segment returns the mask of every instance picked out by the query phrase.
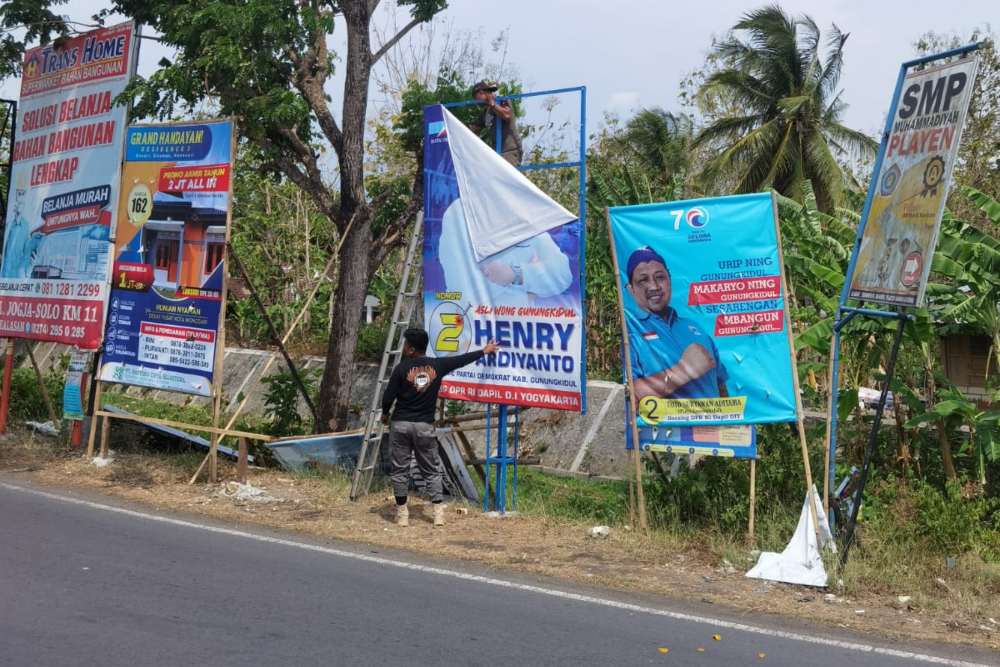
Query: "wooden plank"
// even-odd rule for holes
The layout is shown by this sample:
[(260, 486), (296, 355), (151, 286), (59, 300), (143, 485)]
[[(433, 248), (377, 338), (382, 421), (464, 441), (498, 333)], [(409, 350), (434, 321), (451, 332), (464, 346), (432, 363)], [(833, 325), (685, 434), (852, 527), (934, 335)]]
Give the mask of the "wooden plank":
[(156, 424), (188, 430), (192, 430), (216, 434), (222, 437), (233, 436), (268, 442), (275, 440), (274, 436), (220, 428), (212, 426), (204, 426), (164, 419), (116, 413), (103, 410), (95, 410), (95, 417), (98, 416), (142, 423)]

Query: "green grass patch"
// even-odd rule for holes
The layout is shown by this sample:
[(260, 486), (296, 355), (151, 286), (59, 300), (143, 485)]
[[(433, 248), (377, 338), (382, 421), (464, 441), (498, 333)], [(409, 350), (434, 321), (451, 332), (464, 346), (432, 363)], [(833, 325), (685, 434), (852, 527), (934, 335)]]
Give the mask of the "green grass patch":
[(623, 481), (593, 480), (559, 476), (528, 468), (520, 468), (519, 475), (517, 509), (527, 514), (531, 514), (612, 525), (619, 525), (627, 521), (627, 502), (626, 487)]

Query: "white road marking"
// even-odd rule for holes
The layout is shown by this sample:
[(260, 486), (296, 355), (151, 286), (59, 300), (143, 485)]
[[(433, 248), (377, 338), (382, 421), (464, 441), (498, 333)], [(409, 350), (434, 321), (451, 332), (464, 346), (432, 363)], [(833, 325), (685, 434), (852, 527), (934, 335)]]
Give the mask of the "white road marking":
[(356, 553), (349, 551), (210, 525), (118, 507), (0, 482), (0, 487), (13, 491), (30, 494), (62, 502), (162, 523), (306, 550), (386, 566), (415, 571), (585, 603), (631, 612), (658, 616), (760, 635), (915, 661), (954, 667), (991, 667), (982, 663), (976, 663), (878, 646), (773, 629), (703, 616), (645, 606), (485, 576), (394, 559)]

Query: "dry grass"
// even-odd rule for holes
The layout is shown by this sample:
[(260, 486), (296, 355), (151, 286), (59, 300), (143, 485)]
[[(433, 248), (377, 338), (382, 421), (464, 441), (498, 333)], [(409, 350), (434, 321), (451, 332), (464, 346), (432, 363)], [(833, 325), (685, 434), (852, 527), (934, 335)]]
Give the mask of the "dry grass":
[[(383, 488), (357, 504), (348, 500), (348, 481), (344, 475), (318, 472), (296, 475), (274, 470), (252, 470), (251, 482), (278, 499), (268, 504), (234, 500), (221, 494), (221, 485), (185, 483), (200, 460), (199, 454), (156, 455), (126, 446), (108, 468), (97, 469), (78, 455), (56, 455), (51, 444), (22, 436), (15, 445), (0, 445), (0, 470), (40, 468), (28, 474), (41, 483), (81, 487), (170, 510), (193, 512), (218, 518), (433, 555), (476, 562), (500, 569), (559, 578), (622, 590), (652, 593), (676, 599), (716, 604), (744, 612), (749, 621), (756, 615), (782, 614), (893, 638), (966, 643), (1000, 649), (1000, 627), (990, 625), (989, 617), (1000, 620), (996, 572), (965, 561), (944, 576), (947, 588), (930, 581), (921, 582), (905, 572), (914, 564), (900, 563), (900, 572), (877, 578), (876, 555), (869, 553), (852, 561), (834, 603), (824, 602), (823, 591), (748, 579), (742, 575), (751, 564), (749, 547), (712, 533), (681, 535), (655, 531), (647, 537), (617, 525), (606, 540), (593, 540), (586, 533), (595, 522), (547, 515), (544, 503), (515, 518), (489, 519), (473, 506), (465, 514), (452, 507), (446, 529), (433, 529), (428, 505), (416, 500), (411, 511), (411, 528), (401, 529), (392, 524), (393, 504), (390, 493)], [(912, 609), (895, 609), (896, 595), (913, 595)], [(228, 464), (219, 466), (224, 480), (234, 479), (235, 470)], [(720, 567), (726, 557), (738, 571), (728, 574)], [(854, 611), (865, 608), (863, 617)]]

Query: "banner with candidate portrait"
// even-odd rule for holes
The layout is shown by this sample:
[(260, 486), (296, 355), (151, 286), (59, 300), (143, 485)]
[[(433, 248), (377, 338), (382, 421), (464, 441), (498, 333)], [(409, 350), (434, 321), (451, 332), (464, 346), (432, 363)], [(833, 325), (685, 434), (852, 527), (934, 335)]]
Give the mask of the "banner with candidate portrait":
[(489, 340), (496, 340), (502, 349), (450, 374), (441, 385), (440, 396), (448, 399), (582, 411), (585, 382), (582, 285), (581, 281), (582, 227), (577, 217), (555, 202), (440, 105), (425, 107), (423, 298), (425, 325), (430, 337), (428, 356), (451, 356), (482, 348)]
[(926, 286), (968, 107), (973, 93), (979, 53), (974, 52), (950, 61), (934, 62), (907, 70), (892, 102), (891, 129), (880, 146), (879, 159), (870, 186), (870, 207), (862, 225), (863, 232), (850, 283), (849, 297), (873, 303), (912, 307), (923, 306)]
[(110, 266), (110, 243), (115, 227), (126, 108), (114, 102), (134, 72), (137, 49), (135, 28), (132, 22), (91, 31), (26, 51), (23, 58), (20, 97), (17, 109), (15, 141), (11, 147), (11, 167), (0, 281), (0, 336), (57, 342), (93, 351), (100, 345), (108, 293), (107, 285)]
[(204, 396), (212, 396), (225, 289), (225, 253), (232, 200), (233, 123), (225, 121), (130, 126), (126, 139), (126, 155), (119, 209), (120, 222), (116, 239), (111, 293), (100, 380)]
[(765, 193), (609, 208), (609, 221), (628, 340), (630, 380), (635, 389), (638, 427), (755, 424), (796, 421), (791, 338), (773, 195)]

